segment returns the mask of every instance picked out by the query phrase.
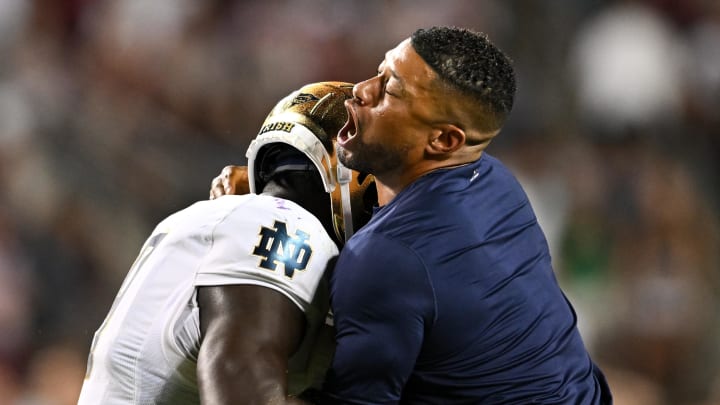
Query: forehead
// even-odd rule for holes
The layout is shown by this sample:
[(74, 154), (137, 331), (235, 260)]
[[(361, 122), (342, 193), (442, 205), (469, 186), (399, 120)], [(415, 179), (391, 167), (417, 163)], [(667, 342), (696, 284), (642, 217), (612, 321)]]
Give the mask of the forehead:
[(391, 70), (396, 77), (401, 81), (406, 91), (420, 95), (421, 93), (431, 91), (437, 75), (424, 61), (414, 49), (409, 38), (408, 38), (386, 53), (385, 58), (383, 62), (387, 68)]

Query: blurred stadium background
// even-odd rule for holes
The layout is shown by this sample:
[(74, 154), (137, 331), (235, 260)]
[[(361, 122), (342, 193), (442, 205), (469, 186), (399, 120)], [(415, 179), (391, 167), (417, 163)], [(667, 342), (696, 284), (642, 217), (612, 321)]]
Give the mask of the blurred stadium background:
[(618, 404), (720, 404), (720, 227), (720, 0), (601, 1), (597, 0), (317, 0), (313, 1), (241, 0), (0, 0), (0, 403), (11, 405), (74, 405), (82, 381), (89, 344), (143, 240), (159, 218), (207, 196), (210, 181), (226, 163), (245, 164), (244, 151), (270, 107), (288, 91), (313, 80), (359, 81), (373, 75), (385, 52), (420, 26), (457, 25), (484, 31), (515, 60), (519, 81), (518, 98), (508, 125), (488, 151), (508, 162), (526, 187), (551, 245), (557, 276), (579, 314), (580, 328), (591, 351), (609, 376)]

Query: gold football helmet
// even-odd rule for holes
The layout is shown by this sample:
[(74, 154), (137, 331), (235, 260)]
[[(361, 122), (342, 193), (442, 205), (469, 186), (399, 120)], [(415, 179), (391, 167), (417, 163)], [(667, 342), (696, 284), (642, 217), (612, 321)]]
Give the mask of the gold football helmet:
[(344, 125), (348, 117), (344, 101), (352, 97), (353, 84), (342, 82), (319, 82), (306, 85), (288, 95), (277, 103), (265, 120), (257, 136), (251, 143), (246, 154), (248, 161), (248, 172), (250, 191), (254, 193), (261, 189), (267, 183), (268, 162), (274, 160), (267, 158), (279, 150), (272, 145), (286, 144), (301, 152), (310, 159), (321, 176), (325, 190), (330, 196), (334, 227), (339, 241), (347, 240), (360, 227), (369, 221), (373, 206), (377, 204), (377, 194), (373, 176), (350, 170), (340, 164), (336, 156), (334, 144), (338, 132)]

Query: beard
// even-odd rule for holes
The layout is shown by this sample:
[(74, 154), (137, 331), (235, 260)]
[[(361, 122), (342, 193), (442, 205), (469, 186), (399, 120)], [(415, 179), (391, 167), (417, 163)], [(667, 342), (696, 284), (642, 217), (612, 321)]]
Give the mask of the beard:
[(382, 144), (366, 144), (359, 139), (355, 141), (356, 145), (351, 152), (340, 146), (337, 147), (337, 152), (338, 160), (347, 168), (363, 173), (371, 174), (376, 176), (393, 170), (403, 165), (410, 149), (410, 145), (403, 145), (392, 147)]

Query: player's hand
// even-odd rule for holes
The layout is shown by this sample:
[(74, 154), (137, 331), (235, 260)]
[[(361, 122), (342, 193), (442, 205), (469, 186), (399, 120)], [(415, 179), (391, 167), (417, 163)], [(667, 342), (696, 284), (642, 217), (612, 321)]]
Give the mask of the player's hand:
[(238, 166), (230, 165), (224, 167), (219, 175), (212, 180), (209, 198), (212, 200), (223, 195), (238, 195), (247, 194), (250, 192), (248, 179), (247, 166)]

